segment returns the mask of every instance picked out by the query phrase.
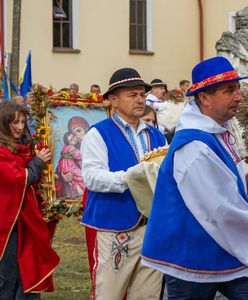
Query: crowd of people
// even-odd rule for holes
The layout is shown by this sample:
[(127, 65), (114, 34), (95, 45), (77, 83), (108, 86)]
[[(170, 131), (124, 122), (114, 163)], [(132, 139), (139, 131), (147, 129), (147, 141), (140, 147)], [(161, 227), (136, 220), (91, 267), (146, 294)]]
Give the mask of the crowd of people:
[[(146, 83), (135, 69), (129, 68), (117, 69), (110, 78), (108, 90), (102, 96), (110, 101), (113, 113), (110, 117), (90, 126), (77, 117), (71, 119), (64, 137), (64, 144), (58, 169), (68, 188), (84, 195), (84, 212), (81, 223), (85, 226), (92, 285), (90, 300), (141, 300), (164, 299), (165, 281), (168, 300), (201, 300), (214, 299), (218, 291), (231, 300), (248, 300), (248, 241), (245, 227), (248, 222), (248, 205), (246, 176), (236, 144), (235, 133), (230, 131), (229, 122), (236, 114), (242, 99), (239, 82), (247, 77), (240, 77), (225, 57), (214, 57), (198, 63), (192, 70), (192, 86), (189, 80), (181, 80), (177, 89), (168, 90), (166, 83), (159, 78)], [(36, 186), (45, 165), (51, 158), (50, 149), (42, 149), (35, 154), (33, 142), (27, 123), (28, 109), (25, 105), (33, 97), (31, 92), (25, 101), (18, 98), (0, 104), (0, 170), (3, 175), (0, 184), (1, 199), (0, 224), (0, 300), (40, 299), (40, 292), (53, 291), (52, 274), (60, 259), (51, 246), (52, 237), (40, 211), (40, 201)], [(154, 176), (154, 162), (142, 162), (146, 167), (140, 167), (143, 156), (167, 145), (169, 149), (158, 172), (151, 210), (147, 215), (140, 210), (130, 186), (130, 178), (135, 174), (136, 178)], [(77, 98), (80, 87), (75, 83), (70, 85), (69, 92)], [(64, 167), (77, 170), (76, 175), (68, 177), (63, 171)], [(101, 94), (100, 86), (94, 83), (90, 89), (91, 93)], [(83, 138), (79, 139), (75, 130), (80, 126)], [(146, 199), (145, 186), (138, 197)], [(82, 180), (78, 172), (80, 164)]]

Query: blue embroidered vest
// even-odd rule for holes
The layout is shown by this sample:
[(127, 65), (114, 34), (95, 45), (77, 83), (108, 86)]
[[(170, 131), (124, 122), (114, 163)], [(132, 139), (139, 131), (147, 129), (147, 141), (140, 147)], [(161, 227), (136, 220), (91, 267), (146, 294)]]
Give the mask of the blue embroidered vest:
[(209, 274), (213, 274), (233, 272), (246, 267), (240, 261), (228, 253), (215, 242), (197, 221), (186, 206), (180, 194), (175, 180), (173, 176), (173, 159), (175, 151), (184, 145), (194, 140), (198, 140), (206, 143), (236, 176), (239, 192), (246, 202), (247, 200), (245, 190), (237, 169), (231, 157), (214, 135), (208, 133), (200, 130), (190, 129), (185, 129), (177, 132), (173, 139), (165, 159), (160, 168), (153, 201), (152, 209), (147, 227), (142, 250), (142, 257), (146, 260), (180, 269), (189, 272)]
[[(135, 226), (138, 222), (141, 215), (137, 208), (129, 189), (128, 189), (123, 193), (104, 193), (89, 191), (85, 212), (82, 219), (83, 224), (100, 229), (112, 231), (121, 231), (129, 229)], [(137, 158), (133, 149), (120, 129), (111, 118), (109, 118), (98, 123), (93, 126), (97, 129), (106, 144), (108, 151), (109, 170), (113, 172), (122, 170), (126, 171), (130, 167), (136, 165), (138, 162)], [(153, 149), (165, 145), (165, 139), (158, 129), (148, 125), (147, 129), (150, 142), (150, 148)]]

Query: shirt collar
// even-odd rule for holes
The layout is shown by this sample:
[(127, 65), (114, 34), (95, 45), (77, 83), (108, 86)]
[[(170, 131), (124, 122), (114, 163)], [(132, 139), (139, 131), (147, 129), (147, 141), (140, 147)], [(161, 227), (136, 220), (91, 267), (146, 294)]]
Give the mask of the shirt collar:
[[(145, 122), (141, 119), (139, 119), (138, 129), (137, 130), (137, 134), (141, 132), (141, 131), (146, 129), (148, 127)], [(129, 124), (116, 113), (118, 117), (121, 121), (123, 123), (124, 127), (128, 127), (128, 126), (132, 129), (133, 129), (131, 125)]]
[(145, 98), (147, 99), (155, 101), (159, 101), (159, 102), (162, 100), (156, 97), (156, 96), (151, 93), (148, 93), (147, 97)]

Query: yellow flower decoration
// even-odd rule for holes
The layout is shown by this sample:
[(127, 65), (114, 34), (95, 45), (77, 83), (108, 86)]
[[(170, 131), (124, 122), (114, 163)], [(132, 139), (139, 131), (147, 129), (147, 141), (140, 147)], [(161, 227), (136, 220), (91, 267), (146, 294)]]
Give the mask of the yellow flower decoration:
[(46, 175), (52, 172), (52, 169), (53, 165), (52, 164), (48, 164), (47, 163), (46, 168), (43, 169), (43, 174)]
[(61, 94), (62, 97), (66, 99), (69, 99), (70, 97), (70, 93), (66, 92), (67, 91), (62, 91)]
[(50, 128), (47, 126), (40, 126), (42, 127), (38, 128), (37, 133), (40, 137), (44, 139), (47, 138), (50, 132)]
[(98, 98), (96, 93), (92, 93), (91, 96), (92, 100), (97, 102), (98, 100)]

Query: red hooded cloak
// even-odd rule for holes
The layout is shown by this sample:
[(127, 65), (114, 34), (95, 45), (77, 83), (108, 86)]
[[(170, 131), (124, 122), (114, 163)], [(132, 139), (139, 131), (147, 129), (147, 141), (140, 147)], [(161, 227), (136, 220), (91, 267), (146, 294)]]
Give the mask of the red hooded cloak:
[(54, 290), (52, 278), (52, 274), (55, 268), (58, 264), (60, 260), (58, 256), (51, 246), (51, 242), (49, 232), (47, 226), (42, 217), (36, 197), (35, 189), (33, 186), (27, 187), (27, 180), (28, 174), (26, 166), (28, 162), (32, 157), (30, 149), (30, 145), (24, 146), (19, 144), (17, 153), (13, 153), (6, 147), (0, 146), (0, 173), (1, 177), (0, 184), (0, 193), (1, 197), (0, 204), (0, 260), (2, 259), (11, 233), (15, 224), (18, 223), (18, 263), (24, 292), (35, 292), (52, 291)]

